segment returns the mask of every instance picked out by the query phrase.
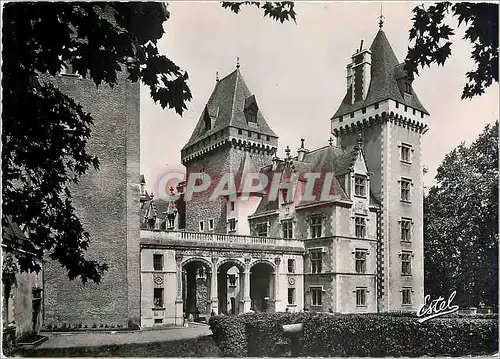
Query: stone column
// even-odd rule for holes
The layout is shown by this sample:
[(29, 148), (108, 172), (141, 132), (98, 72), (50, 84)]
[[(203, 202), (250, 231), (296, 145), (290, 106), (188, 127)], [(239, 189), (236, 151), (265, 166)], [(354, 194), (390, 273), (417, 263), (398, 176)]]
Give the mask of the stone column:
[(245, 313), (250, 311), (251, 304), (250, 289), (250, 264), (251, 258), (247, 257), (246, 259), (245, 257), (245, 265), (246, 263), (244, 276), (243, 295), (244, 304), (243, 308), (244, 312)]
[(216, 257), (212, 257), (212, 265), (211, 286), (211, 310), (215, 312), (215, 314), (219, 314), (218, 307), (218, 271), (217, 266), (218, 258)]
[(275, 258), (275, 262), (274, 281), (274, 301), (275, 305), (274, 308), (275, 312), (277, 312), (281, 310), (281, 301), (280, 299), (281, 297), (279, 289), (280, 275), (280, 266), (281, 260), (280, 256)]
[(182, 258), (183, 258), (182, 254), (175, 254), (176, 264), (176, 270), (177, 290), (175, 304), (175, 326), (184, 326), (183, 301), (182, 294), (183, 290), (182, 277), (183, 277), (182, 266)]

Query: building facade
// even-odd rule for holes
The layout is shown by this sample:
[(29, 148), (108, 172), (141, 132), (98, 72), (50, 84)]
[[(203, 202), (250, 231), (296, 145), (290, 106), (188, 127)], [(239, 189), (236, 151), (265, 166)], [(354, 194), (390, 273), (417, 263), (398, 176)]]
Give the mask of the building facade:
[[(347, 84), (346, 95), (331, 120), (332, 136), (326, 146), (313, 150), (306, 149), (304, 138), (295, 156), (287, 146), (285, 159), (276, 158), (277, 139), (244, 81), (239, 68), (216, 83), (215, 88), (188, 142), (180, 152), (188, 176), (178, 185), (185, 207), (185, 228), (176, 227), (161, 233), (141, 232), (144, 283), (152, 286), (156, 279), (148, 271), (156, 256), (168, 257), (169, 286), (177, 285), (177, 299), (172, 291), (162, 302), (177, 303), (176, 310), (164, 311), (185, 317), (208, 314), (208, 308), (217, 313), (235, 314), (250, 311), (290, 311), (303, 310), (350, 313), (359, 312), (416, 311), (423, 302), (423, 193), (421, 155), (421, 137), (427, 130), (427, 112), (412, 89), (412, 82), (397, 59), (381, 27), (370, 48), (357, 50), (347, 67)], [(143, 325), (154, 325), (154, 290), (143, 284), (143, 310), (149, 314), (143, 317)], [(253, 173), (266, 177), (267, 186), (255, 191), (245, 191), (246, 181)], [(207, 174), (212, 181), (198, 193), (203, 181), (191, 175), (195, 173)], [(205, 268), (209, 284), (200, 285), (196, 278), (200, 268)], [(268, 268), (252, 269), (254, 260), (268, 262)], [(230, 248), (237, 243), (245, 244), (243, 249)], [(186, 249), (188, 237), (195, 249)], [(208, 292), (203, 302), (198, 292)], [(264, 247), (255, 251), (256, 242)], [(174, 257), (177, 264), (175, 275)]]
[[(184, 324), (186, 320), (206, 320), (210, 315), (222, 313), (230, 315), (253, 311), (286, 311), (361, 312), (416, 311), (423, 301), (423, 189), (420, 139), (427, 129), (427, 112), (412, 89), (412, 82), (397, 59), (381, 28), (369, 49), (358, 48), (347, 68), (347, 93), (331, 120), (332, 139), (325, 138), (325, 147), (307, 150), (303, 139), (295, 155), (287, 148), (285, 158), (277, 158), (278, 136), (265, 118), (256, 98), (245, 83), (240, 68), (218, 81), (187, 144), (181, 149), (181, 159), (186, 168), (186, 178), (171, 187), (172, 198), (155, 198), (147, 191), (144, 177), (139, 180), (139, 86), (129, 82), (124, 74), (113, 89), (96, 86), (71, 74), (53, 80), (63, 91), (79, 101), (97, 119), (89, 146), (101, 161), (101, 170), (85, 176), (74, 193), (79, 215), (93, 239), (87, 256), (108, 263), (110, 268), (99, 285), (69, 281), (58, 265), (50, 261), (44, 264), (43, 322), (47, 325), (119, 326), (135, 324), (145, 327)], [(253, 187), (252, 177), (268, 179), (261, 188)]]

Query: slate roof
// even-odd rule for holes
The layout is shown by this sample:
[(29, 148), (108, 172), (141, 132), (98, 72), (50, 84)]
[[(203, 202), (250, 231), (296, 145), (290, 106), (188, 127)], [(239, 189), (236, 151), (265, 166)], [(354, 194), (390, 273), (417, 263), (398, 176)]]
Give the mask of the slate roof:
[(381, 28), (377, 34), (370, 48), (372, 54), (371, 59), (371, 79), (368, 91), (365, 99), (352, 104), (352, 85), (348, 90), (340, 106), (333, 116), (338, 117), (358, 110), (384, 100), (391, 99), (421, 111), (428, 115), (428, 112), (421, 103), (412, 88), (411, 93), (407, 93), (402, 90), (398, 84), (398, 80), (406, 77), (406, 73), (404, 70), (404, 63), (399, 62), (386, 36)]
[[(248, 88), (238, 68), (227, 76), (217, 82), (213, 91), (188, 142), (183, 148), (184, 149), (201, 140), (229, 126), (251, 131), (274, 137), (278, 137), (269, 126), (260, 110), (257, 111), (256, 124), (249, 124), (245, 115), (245, 105), (251, 104), (258, 107), (256, 100)], [(211, 129), (206, 130), (205, 125), (206, 116), (210, 116), (212, 123)]]

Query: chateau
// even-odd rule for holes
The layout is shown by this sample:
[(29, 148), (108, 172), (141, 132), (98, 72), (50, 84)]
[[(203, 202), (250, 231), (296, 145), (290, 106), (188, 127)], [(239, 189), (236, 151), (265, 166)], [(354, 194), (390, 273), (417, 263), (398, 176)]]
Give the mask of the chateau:
[[(79, 212), (93, 239), (88, 257), (108, 261), (110, 268), (99, 285), (70, 282), (56, 263), (48, 261), (44, 267), (43, 321), (45, 325), (70, 324), (122, 326), (133, 324), (148, 327), (170, 324), (183, 325), (184, 320), (202, 320), (214, 313), (235, 314), (251, 311), (286, 311), (361, 312), (416, 311), (423, 301), (423, 189), (421, 155), (421, 137), (427, 130), (427, 112), (413, 91), (412, 82), (394, 53), (381, 27), (369, 49), (360, 47), (348, 62), (346, 94), (331, 119), (331, 136), (320, 149), (307, 149), (304, 139), (294, 154), (287, 146), (285, 158), (277, 158), (278, 136), (272, 129), (272, 119), (266, 119), (255, 97), (245, 83), (240, 68), (218, 80), (194, 130), (181, 152), (187, 180), (179, 182), (172, 191), (178, 199), (155, 198), (147, 192), (144, 176), (139, 183), (139, 89), (124, 78), (119, 83), (123, 91), (86, 89), (87, 81), (76, 78), (62, 78), (60, 85), (98, 118), (91, 145), (101, 160), (101, 170), (86, 177), (80, 185)], [(244, 195), (239, 189), (252, 173), (268, 178), (265, 188)], [(210, 197), (226, 173), (235, 179), (235, 191), (212, 201)], [(190, 193), (189, 176), (201, 172), (213, 180), (204, 192)], [(277, 180), (275, 197), (270, 184)], [(327, 196), (313, 196), (325, 190)]]

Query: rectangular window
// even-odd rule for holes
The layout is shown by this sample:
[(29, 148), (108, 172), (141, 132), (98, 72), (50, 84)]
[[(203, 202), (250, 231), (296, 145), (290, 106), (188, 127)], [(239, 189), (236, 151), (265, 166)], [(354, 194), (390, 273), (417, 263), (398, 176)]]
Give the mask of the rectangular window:
[(366, 297), (367, 289), (365, 288), (356, 288), (356, 306), (366, 306)]
[(250, 131), (248, 131), (248, 137), (251, 138), (252, 136), (252, 132)]
[(241, 135), (242, 134), (242, 130), (240, 129), (238, 129), (238, 134)]
[(401, 179), (401, 200), (406, 202), (410, 202), (411, 200), (411, 192), (410, 194), (411, 186), (411, 180), (407, 179)]
[(366, 234), (366, 219), (365, 217), (357, 216), (355, 218), (355, 236), (358, 238), (365, 238)]
[(413, 115), (416, 115), (416, 109), (413, 109)]
[(228, 222), (228, 231), (231, 232), (235, 232), (236, 230), (236, 219), (232, 218), (234, 219), (229, 219)]
[(288, 259), (288, 273), (295, 273), (295, 259)]
[(322, 251), (320, 250), (311, 250), (310, 253), (311, 269), (311, 273), (321, 273), (322, 271)]
[(411, 242), (411, 228), (412, 220), (410, 219), (404, 218), (402, 219), (401, 220), (401, 241)]
[(405, 275), (411, 275), (411, 259), (412, 253), (410, 252), (402, 252), (401, 256), (402, 264), (402, 274)]
[(291, 304), (295, 304), (295, 288), (288, 288), (288, 304), (293, 305)]
[(343, 116), (340, 116), (339, 118), (339, 122), (343, 122)]
[(153, 270), (158, 271), (162, 271), (163, 269), (164, 258), (162, 254), (153, 254)]
[(163, 297), (164, 289), (162, 288), (154, 288), (154, 296), (153, 301), (154, 307), (158, 308), (162, 308), (163, 306)]
[(256, 231), (256, 235), (260, 237), (267, 237), (268, 235), (268, 221), (264, 222), (257, 223), (255, 227)]
[(350, 118), (354, 118), (354, 112), (351, 112), (350, 114)]
[(199, 231), (202, 232), (204, 231), (204, 221), (199, 221)]
[(410, 288), (403, 288), (402, 291), (402, 304), (405, 305), (410, 305), (412, 304), (411, 297), (412, 289)]
[(406, 105), (405, 104), (404, 111), (406, 112), (408, 110), (408, 106)]
[(399, 102), (396, 101), (396, 108), (399, 108)]
[(362, 108), (362, 114), (366, 114), (366, 108)]
[(366, 272), (366, 261), (367, 251), (362, 249), (356, 249), (355, 254), (355, 265), (356, 273), (363, 274)]
[(366, 197), (366, 177), (358, 175), (355, 175), (355, 195), (358, 196), (362, 197)]
[(282, 202), (285, 203), (289, 201), (288, 198), (288, 189), (284, 189), (286, 188), (282, 189), (281, 188), (282, 198)]
[(376, 110), (379, 109), (379, 103), (375, 103), (374, 105), (374, 109)]
[(235, 203), (236, 202), (232, 201), (230, 203), (230, 210), (233, 211), (235, 210)]
[(424, 118), (424, 113), (422, 112), (420, 112), (421, 118)]
[(320, 287), (312, 287), (310, 288), (311, 292), (311, 300), (312, 298), (311, 305), (314, 306), (322, 306), (322, 288)]
[(315, 216), (310, 218), (310, 224), (311, 238), (318, 238), (322, 236), (322, 218), (319, 216)]
[(261, 134), (258, 133), (257, 135), (257, 139), (261, 139)]
[(405, 92), (407, 93), (411, 93), (411, 86), (410, 82), (405, 82)]
[(407, 144), (401, 144), (400, 151), (400, 159), (402, 162), (411, 163), (411, 156), (412, 146)]
[(270, 141), (270, 136), (267, 136), (266, 139), (268, 141)]
[(292, 220), (286, 220), (282, 222), (283, 238), (288, 239), (292, 239), (293, 237), (293, 224)]
[(208, 222), (208, 230), (213, 231), (214, 229), (214, 219), (209, 219)]

